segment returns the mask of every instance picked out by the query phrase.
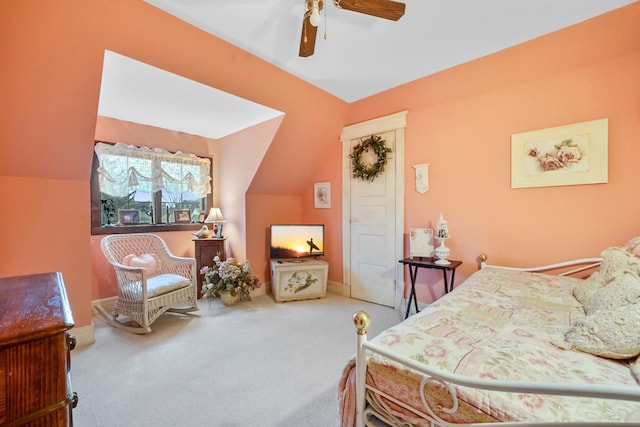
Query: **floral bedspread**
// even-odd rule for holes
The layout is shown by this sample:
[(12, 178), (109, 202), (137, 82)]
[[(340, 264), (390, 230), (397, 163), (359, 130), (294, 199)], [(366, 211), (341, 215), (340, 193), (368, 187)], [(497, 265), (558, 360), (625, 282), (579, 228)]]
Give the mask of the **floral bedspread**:
[[(429, 366), (466, 376), (504, 380), (637, 385), (626, 365), (618, 361), (597, 357), (584, 353), (561, 349), (552, 343), (561, 339), (573, 317), (582, 313), (582, 308), (572, 294), (573, 289), (580, 279), (532, 273), (501, 270), (487, 268), (474, 273), (459, 287), (416, 315), (378, 335), (373, 342)], [(500, 421), (623, 421), (630, 412), (640, 409), (640, 403), (588, 398), (553, 396), (538, 396), (522, 393), (496, 392), (458, 388), (458, 397), (480, 413)], [(388, 376), (389, 369), (374, 369), (370, 373), (371, 380), (396, 396), (403, 394), (407, 386)], [(383, 367), (391, 364), (373, 356)], [(461, 415), (462, 419), (454, 416), (450, 421), (463, 421), (466, 417)]]

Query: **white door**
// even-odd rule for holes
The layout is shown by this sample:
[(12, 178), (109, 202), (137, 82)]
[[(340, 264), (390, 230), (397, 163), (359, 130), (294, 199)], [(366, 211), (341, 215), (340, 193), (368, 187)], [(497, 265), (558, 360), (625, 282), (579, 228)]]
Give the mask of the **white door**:
[[(398, 261), (404, 256), (404, 130), (406, 126), (407, 110), (347, 126), (343, 130), (341, 136), (343, 158), (342, 187), (343, 273), (343, 284), (347, 286), (351, 297), (398, 308), (402, 307), (404, 299), (404, 270)], [(352, 177), (352, 166), (350, 157), (353, 145), (373, 135), (379, 135), (392, 150), (389, 156), (384, 173), (380, 174), (373, 182), (357, 180)]]
[[(351, 297), (393, 307), (395, 294), (396, 272), (398, 261), (395, 245), (396, 204), (395, 159), (395, 131), (378, 134), (392, 150), (385, 166), (385, 170), (372, 181), (365, 181), (351, 177), (350, 190), (350, 208), (351, 276)], [(363, 164), (371, 164), (377, 161), (377, 157), (369, 150), (363, 154)], [(360, 139), (349, 141), (350, 152)]]

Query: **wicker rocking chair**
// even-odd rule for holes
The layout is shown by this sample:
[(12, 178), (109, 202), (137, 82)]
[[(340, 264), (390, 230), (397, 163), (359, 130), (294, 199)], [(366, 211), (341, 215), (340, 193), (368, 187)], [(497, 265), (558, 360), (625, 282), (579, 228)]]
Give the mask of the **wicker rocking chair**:
[[(102, 251), (115, 270), (118, 282), (118, 295), (113, 313), (109, 313), (101, 306), (95, 305), (96, 310), (113, 326), (129, 332), (141, 334), (151, 332), (150, 325), (162, 314), (167, 311), (183, 313), (197, 310), (196, 268), (195, 259), (175, 256), (170, 251), (163, 240), (155, 234), (119, 234), (104, 237), (101, 242)], [(118, 320), (121, 315), (130, 317), (139, 327)]]

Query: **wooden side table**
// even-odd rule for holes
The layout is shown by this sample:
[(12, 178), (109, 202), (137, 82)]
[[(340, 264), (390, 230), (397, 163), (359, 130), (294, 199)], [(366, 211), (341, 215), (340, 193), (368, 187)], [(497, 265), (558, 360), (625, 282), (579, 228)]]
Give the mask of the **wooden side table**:
[[(411, 290), (406, 312), (405, 319), (408, 317), (411, 307), (411, 302), (413, 298), (416, 313), (418, 312), (417, 299), (415, 291), (415, 285), (417, 274), (417, 270), (420, 268), (433, 269), (438, 269), (443, 271), (444, 286), (445, 294), (453, 290), (455, 275), (455, 269), (461, 265), (463, 261), (450, 260), (450, 263), (446, 265), (436, 264), (435, 259), (433, 258), (428, 258), (416, 257), (414, 258), (406, 258), (399, 261), (401, 263), (408, 266), (410, 275), (411, 285)], [(447, 271), (451, 271), (451, 278), (449, 282), (447, 277)]]
[(203, 278), (199, 271), (205, 266), (213, 266), (213, 259), (217, 254), (221, 261), (226, 259), (226, 253), (225, 249), (226, 243), (226, 238), (197, 238), (192, 240), (195, 242), (195, 251), (197, 282), (197, 292), (198, 298), (202, 298), (202, 290)]

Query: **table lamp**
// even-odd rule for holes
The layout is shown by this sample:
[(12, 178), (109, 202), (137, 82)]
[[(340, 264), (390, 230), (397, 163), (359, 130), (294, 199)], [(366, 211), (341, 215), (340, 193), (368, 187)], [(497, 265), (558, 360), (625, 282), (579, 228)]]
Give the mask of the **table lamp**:
[(222, 215), (220, 208), (214, 208), (212, 207), (209, 212), (207, 218), (205, 219), (205, 223), (213, 223), (213, 231), (214, 237), (218, 238), (222, 238), (222, 224), (225, 220)]

